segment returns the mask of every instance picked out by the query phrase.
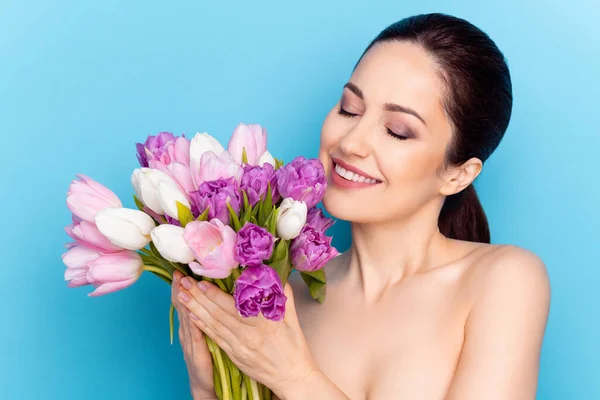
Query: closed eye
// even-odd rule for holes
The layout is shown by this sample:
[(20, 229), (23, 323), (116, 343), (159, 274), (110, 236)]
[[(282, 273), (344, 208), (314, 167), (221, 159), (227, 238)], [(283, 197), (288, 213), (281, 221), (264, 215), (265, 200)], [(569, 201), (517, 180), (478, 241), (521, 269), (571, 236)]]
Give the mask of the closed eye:
[(348, 117), (353, 117), (358, 115), (359, 114), (354, 114), (347, 111), (340, 106), (338, 110), (338, 113), (343, 116)]
[[(406, 140), (410, 138), (407, 136), (401, 135), (394, 133), (391, 129), (387, 128), (386, 127), (386, 131), (389, 135), (398, 140)], [(351, 113), (347, 111), (340, 106), (338, 109), (338, 114), (349, 118), (357, 116), (358, 114)]]

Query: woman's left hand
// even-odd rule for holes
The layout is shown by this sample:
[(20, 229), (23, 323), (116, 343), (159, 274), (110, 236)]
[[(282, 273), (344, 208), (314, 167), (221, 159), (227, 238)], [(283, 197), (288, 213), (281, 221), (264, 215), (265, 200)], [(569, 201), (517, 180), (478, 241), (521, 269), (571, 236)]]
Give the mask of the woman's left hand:
[[(205, 281), (198, 282), (189, 276), (180, 280), (178, 297), (189, 312), (190, 321), (212, 339), (218, 346), (224, 350), (236, 366), (245, 374), (268, 387), (276, 394), (281, 393), (282, 389), (301, 384), (302, 380), (312, 373), (317, 367), (311, 355), (297, 317), (291, 285), (287, 282), (283, 291), (287, 298), (285, 315), (283, 320), (277, 322), (266, 319), (261, 313), (256, 317), (242, 317), (236, 309), (233, 296), (224, 292), (215, 285)], [(205, 284), (207, 290), (203, 292), (197, 283)]]

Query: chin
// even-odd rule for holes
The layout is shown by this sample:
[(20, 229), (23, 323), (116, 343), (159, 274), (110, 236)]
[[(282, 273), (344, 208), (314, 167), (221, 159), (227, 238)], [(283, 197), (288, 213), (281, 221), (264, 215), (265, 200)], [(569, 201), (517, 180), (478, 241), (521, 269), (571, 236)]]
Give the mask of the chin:
[(348, 194), (340, 191), (330, 184), (327, 188), (322, 201), (323, 206), (330, 215), (335, 218), (341, 220), (360, 223), (368, 222), (374, 217), (369, 214), (370, 209), (352, 200)]

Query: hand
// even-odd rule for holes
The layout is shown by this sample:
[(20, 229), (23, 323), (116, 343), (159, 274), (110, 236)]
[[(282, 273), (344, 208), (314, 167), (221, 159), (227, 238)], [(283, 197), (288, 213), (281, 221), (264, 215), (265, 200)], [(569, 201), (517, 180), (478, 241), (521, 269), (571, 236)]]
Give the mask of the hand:
[(197, 326), (191, 323), (187, 310), (178, 299), (178, 288), (180, 287), (178, 283), (183, 276), (179, 271), (175, 271), (173, 276), (172, 293), (172, 302), (177, 312), (179, 320), (179, 338), (188, 370), (190, 382), (190, 388), (194, 399), (202, 400), (217, 399), (214, 387), (212, 358), (207, 346), (204, 334)]
[[(206, 285), (207, 291), (203, 292), (196, 281), (190, 277), (186, 277), (180, 281), (180, 290), (179, 299), (189, 312), (190, 320), (194, 326), (199, 328), (224, 350), (236, 366), (248, 376), (268, 387), (278, 396), (285, 389), (299, 384), (317, 368), (310, 354), (306, 340), (302, 332), (296, 312), (291, 284), (287, 283), (284, 288), (284, 293), (287, 297), (285, 317), (281, 322), (270, 321), (261, 314), (256, 317), (242, 317), (237, 310), (233, 297), (209, 282), (200, 281)], [(188, 299), (182, 298), (187, 294)]]

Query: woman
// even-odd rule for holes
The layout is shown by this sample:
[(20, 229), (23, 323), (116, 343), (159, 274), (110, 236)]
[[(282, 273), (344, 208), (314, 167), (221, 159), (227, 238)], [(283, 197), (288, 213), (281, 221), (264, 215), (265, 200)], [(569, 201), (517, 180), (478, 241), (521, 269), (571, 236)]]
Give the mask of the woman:
[(503, 55), (487, 35), (464, 20), (441, 14), (429, 14), (407, 18), (388, 27), (373, 40), (357, 64), (337, 103), (323, 123), (319, 157), (325, 167), (329, 185), (322, 203), (332, 216), (352, 222), (352, 247), (324, 267), (328, 279), (326, 300), (322, 305), (311, 298), (302, 280), (293, 274), (285, 292), (288, 296), (286, 319), (279, 324), (260, 318), (246, 320), (236, 315), (232, 297), (211, 286), (206, 294), (188, 277), (173, 285), (173, 299), (180, 316), (180, 334), (195, 399), (214, 398), (211, 361), (202, 334), (215, 338), (244, 372), (271, 388), (280, 399), (507, 399), (535, 399), (540, 351), (548, 313), (550, 294), (548, 277), (542, 260), (527, 250), (507, 245), (491, 245), (486, 217), (472, 185), (483, 164), (498, 145), (508, 125), (512, 106), (511, 79)]

